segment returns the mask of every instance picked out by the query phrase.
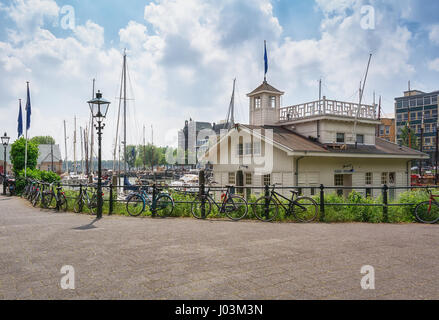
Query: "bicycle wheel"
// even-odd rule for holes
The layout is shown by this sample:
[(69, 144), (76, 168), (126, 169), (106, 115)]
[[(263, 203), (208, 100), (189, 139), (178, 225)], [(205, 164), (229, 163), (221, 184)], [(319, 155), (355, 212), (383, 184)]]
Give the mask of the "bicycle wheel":
[[(191, 205), (191, 212), (193, 216), (197, 219), (203, 219), (202, 212), (203, 205), (202, 204), (202, 198), (199, 196), (194, 199)], [(210, 214), (212, 207), (211, 201), (208, 197), (204, 196), (204, 218), (205, 218)]]
[(236, 195), (232, 195), (228, 197), (228, 198), (225, 205), (225, 212), (228, 217), (232, 220), (234, 221), (238, 221), (242, 219), (247, 215), (248, 211), (248, 205), (246, 200), (241, 196)]
[(313, 199), (309, 197), (298, 197), (292, 207), (292, 212), (296, 219), (300, 221), (301, 222), (311, 222), (315, 220), (318, 214), (318, 206), (314, 199)]
[(130, 216), (137, 216), (139, 215), (144, 211), (145, 207), (145, 202), (144, 198), (140, 195), (136, 194), (134, 194), (128, 197), (126, 204), (126, 209)]
[(87, 203), (87, 206), (89, 210), (89, 213), (93, 214), (91, 215), (96, 215), (97, 213), (98, 205), (97, 194), (93, 194), (90, 200), (91, 201)]
[(84, 204), (84, 200), (83, 200), (82, 196), (78, 196), (80, 197), (76, 198), (73, 208), (74, 212), (77, 213), (81, 213), (83, 209)]
[(51, 193), (43, 193), (42, 196), (42, 204), (43, 208), (50, 209), (52, 209), (51, 205), (53, 198), (53, 194)]
[(172, 198), (168, 195), (166, 194), (162, 194), (157, 197), (156, 204), (156, 212), (159, 216), (164, 217), (170, 216), (172, 213), (174, 209), (174, 202)]
[(33, 208), (34, 207), (35, 207), (40, 203), (41, 197), (39, 192), (37, 192), (32, 201)]
[(257, 200), (256, 201), (252, 206), (252, 208), (253, 212), (258, 219), (265, 222), (270, 222), (274, 220), (277, 216), (279, 211), (279, 206), (277, 202), (271, 197), (267, 197), (263, 196)]
[(59, 196), (58, 205), (58, 210), (66, 212), (68, 207), (67, 199), (64, 194), (62, 194)]
[(415, 216), (418, 221), (422, 223), (433, 224), (439, 221), (439, 206), (436, 202), (432, 201), (430, 207), (430, 203), (431, 202), (427, 201), (419, 204), (415, 207)]

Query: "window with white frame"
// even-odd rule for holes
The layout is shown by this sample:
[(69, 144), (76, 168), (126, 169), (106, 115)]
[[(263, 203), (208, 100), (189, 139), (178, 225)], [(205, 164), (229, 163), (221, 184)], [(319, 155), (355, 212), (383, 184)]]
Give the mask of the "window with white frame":
[(263, 178), (263, 184), (266, 185), (271, 185), (271, 176), (269, 173), (268, 175), (264, 175)]
[(236, 176), (234, 172), (229, 172), (228, 175), (228, 183), (234, 185), (236, 182), (235, 178)]
[(245, 184), (247, 185), (251, 185), (252, 183), (252, 174), (250, 173), (246, 173), (245, 176)]
[(365, 175), (365, 184), (368, 185), (372, 185), (373, 183), (373, 176), (372, 172), (366, 172)]
[(395, 184), (395, 180), (396, 174), (395, 172), (390, 172), (389, 175), (389, 183), (390, 185), (394, 185)]
[(257, 109), (261, 108), (261, 97), (255, 97), (255, 109)]
[(256, 155), (261, 155), (261, 142), (254, 142), (253, 145), (253, 154)]
[(276, 108), (276, 97), (274, 96), (270, 96), (270, 104), (271, 108)]
[(243, 154), (243, 144), (241, 143), (240, 142), (237, 146), (237, 154), (238, 156), (242, 156)]
[(388, 183), (388, 174), (387, 172), (383, 172), (381, 175), (381, 184), (384, 185)]
[(251, 155), (252, 153), (252, 144), (250, 143), (245, 143), (244, 148), (244, 155)]
[(336, 136), (336, 142), (339, 143), (344, 143), (345, 141), (345, 134), (343, 133), (337, 133)]

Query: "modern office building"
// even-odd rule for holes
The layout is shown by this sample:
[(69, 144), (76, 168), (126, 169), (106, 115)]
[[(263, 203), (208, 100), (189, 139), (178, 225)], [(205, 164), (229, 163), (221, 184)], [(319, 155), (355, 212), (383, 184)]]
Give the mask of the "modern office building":
[(396, 119), (397, 143), (400, 144), (402, 143), (401, 131), (406, 125), (410, 125), (411, 131), (415, 133), (418, 140), (420, 146), (421, 132), (422, 125), (424, 125), (423, 142), (423, 151), (430, 155), (430, 159), (434, 159), (435, 148), (436, 144), (436, 128), (438, 121), (438, 99), (439, 91), (427, 93), (418, 90), (404, 91), (404, 96), (395, 98), (395, 115)]

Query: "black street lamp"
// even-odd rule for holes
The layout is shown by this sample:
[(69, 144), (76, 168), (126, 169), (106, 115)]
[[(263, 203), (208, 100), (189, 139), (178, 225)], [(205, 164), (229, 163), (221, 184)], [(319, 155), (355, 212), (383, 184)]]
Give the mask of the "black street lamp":
[(102, 191), (102, 184), (101, 149), (102, 135), (102, 131), (105, 125), (102, 123), (106, 116), (110, 103), (110, 102), (102, 98), (102, 94), (98, 91), (95, 98), (87, 102), (89, 104), (92, 115), (96, 120), (97, 124), (94, 126), (97, 130), (98, 136), (98, 181), (97, 198), (98, 204), (97, 217), (98, 219), (102, 218), (102, 208), (103, 204)]
[(3, 195), (6, 195), (6, 185), (7, 177), (6, 179), (7, 165), (7, 156), (6, 151), (7, 153), (7, 147), (9, 143), (10, 137), (8, 137), (6, 132), (5, 131), (4, 136), (1, 137), (1, 141), (4, 147), (4, 167), (3, 171), (4, 175), (3, 182)]

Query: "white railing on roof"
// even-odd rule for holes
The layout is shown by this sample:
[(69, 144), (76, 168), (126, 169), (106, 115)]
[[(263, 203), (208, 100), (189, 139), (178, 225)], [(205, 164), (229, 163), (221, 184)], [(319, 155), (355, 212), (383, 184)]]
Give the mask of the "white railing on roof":
[[(292, 106), (286, 107), (280, 109), (280, 116), (279, 118), (281, 122), (285, 122), (302, 119), (313, 116), (332, 115), (355, 118), (356, 117), (359, 104), (351, 102), (344, 102), (333, 100), (321, 99), (323, 100), (310, 102)], [(358, 114), (358, 119), (377, 120), (376, 106), (362, 104)]]

